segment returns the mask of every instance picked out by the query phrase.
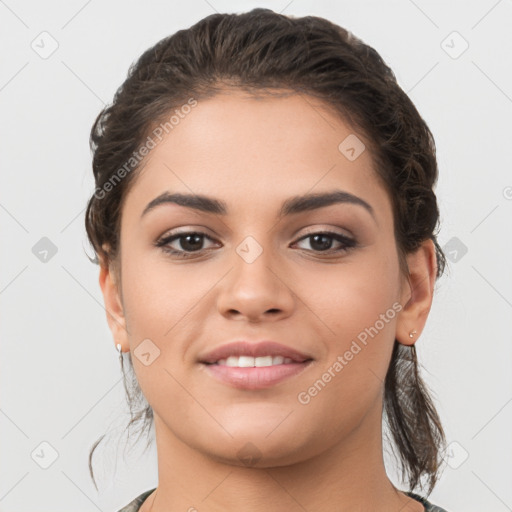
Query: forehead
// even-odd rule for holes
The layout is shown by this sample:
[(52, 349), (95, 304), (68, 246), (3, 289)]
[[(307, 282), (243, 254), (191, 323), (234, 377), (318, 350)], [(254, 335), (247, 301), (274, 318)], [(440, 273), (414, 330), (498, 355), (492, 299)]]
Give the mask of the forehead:
[(156, 143), (126, 198), (125, 207), (141, 214), (148, 202), (164, 191), (200, 194), (224, 198), (227, 203), (242, 209), (255, 204), (271, 206), (281, 204), (287, 197), (342, 188), (375, 204), (376, 209), (389, 207), (389, 200), (373, 168), (373, 160), (368, 148), (364, 149), (365, 135), (357, 132), (328, 106), (315, 98), (301, 94), (274, 97), (269, 95), (256, 97), (241, 91), (229, 91), (204, 100), (198, 100), (197, 105), (175, 118), (176, 122)]

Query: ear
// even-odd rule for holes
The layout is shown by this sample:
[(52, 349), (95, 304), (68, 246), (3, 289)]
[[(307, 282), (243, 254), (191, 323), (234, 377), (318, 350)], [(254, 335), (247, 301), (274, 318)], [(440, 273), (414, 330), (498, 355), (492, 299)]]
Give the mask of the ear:
[(435, 247), (433, 241), (429, 239), (423, 242), (415, 252), (408, 254), (406, 258), (409, 274), (403, 278), (400, 302), (403, 308), (398, 317), (397, 323), (396, 338), (398, 342), (404, 345), (413, 345), (418, 339), (425, 325), (432, 303), (437, 266)]
[(129, 346), (128, 333), (126, 325), (126, 321), (123, 308), (117, 274), (114, 267), (103, 260), (100, 260), (100, 264), (99, 283), (103, 294), (107, 320), (108, 324), (113, 336), (115, 345), (121, 344), (123, 352), (129, 351)]

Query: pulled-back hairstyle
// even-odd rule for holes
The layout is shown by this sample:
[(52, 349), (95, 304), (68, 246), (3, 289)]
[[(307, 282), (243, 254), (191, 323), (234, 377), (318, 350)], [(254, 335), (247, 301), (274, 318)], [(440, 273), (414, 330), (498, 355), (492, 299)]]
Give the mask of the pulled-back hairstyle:
[[(256, 94), (284, 90), (316, 97), (364, 136), (373, 159), (375, 172), (386, 188), (392, 203), (395, 235), (401, 270), (408, 275), (405, 255), (416, 250), (424, 240), (431, 239), (435, 246), (437, 261), (436, 279), (443, 273), (446, 261), (436, 239), (439, 214), (434, 188), (438, 174), (434, 139), (428, 127), (409, 98), (397, 83), (395, 76), (376, 51), (346, 30), (319, 16), (289, 17), (266, 9), (258, 8), (243, 14), (214, 14), (160, 41), (148, 50), (130, 67), (127, 79), (116, 92), (113, 103), (102, 110), (95, 121), (90, 136), (96, 190), (88, 202), (85, 220), (87, 234), (98, 260), (115, 268), (119, 255), (120, 220), (123, 201), (142, 164), (134, 157), (152, 129), (165, 119), (179, 106), (211, 97), (221, 90), (233, 87)], [(384, 387), (384, 414), (404, 480), (412, 490), (420, 485), (430, 493), (439, 477), (445, 443), (445, 436), (436, 409), (420, 376), (415, 347), (402, 345), (396, 339)], [(130, 352), (126, 356), (130, 366), (130, 382), (127, 381), (123, 364), (124, 383), (131, 415), (127, 428), (142, 423), (144, 430), (152, 425), (153, 411), (145, 399), (134, 375)], [(103, 436), (92, 447), (89, 454), (89, 467), (93, 483), (92, 455)]]

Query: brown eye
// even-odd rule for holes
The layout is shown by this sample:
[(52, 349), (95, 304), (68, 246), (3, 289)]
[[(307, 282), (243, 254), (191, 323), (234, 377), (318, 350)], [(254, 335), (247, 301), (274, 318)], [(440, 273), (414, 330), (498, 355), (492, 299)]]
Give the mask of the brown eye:
[[(335, 253), (347, 251), (357, 245), (355, 240), (335, 232), (319, 232), (315, 233), (309, 234), (299, 240), (299, 241), (310, 240), (310, 247), (313, 252), (320, 252)], [(334, 239), (340, 246), (336, 249), (332, 249)]]
[(187, 257), (189, 253), (199, 252), (204, 249), (203, 245), (205, 239), (212, 240), (209, 236), (201, 232), (184, 232), (182, 233), (176, 234), (165, 237), (156, 243), (156, 247), (161, 247), (165, 252), (182, 257)]

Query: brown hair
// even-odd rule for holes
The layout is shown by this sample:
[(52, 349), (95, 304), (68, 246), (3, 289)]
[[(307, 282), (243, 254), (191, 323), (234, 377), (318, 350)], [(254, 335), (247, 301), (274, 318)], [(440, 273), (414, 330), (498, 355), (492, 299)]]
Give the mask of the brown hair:
[[(102, 110), (93, 125), (90, 138), (96, 191), (88, 202), (85, 220), (87, 233), (97, 255), (104, 262), (114, 266), (118, 258), (121, 212), (124, 198), (142, 164), (133, 158), (153, 127), (192, 96), (200, 101), (227, 87), (235, 87), (254, 93), (269, 93), (273, 90), (286, 90), (319, 98), (367, 138), (377, 174), (384, 184), (392, 201), (396, 242), (402, 271), (408, 273), (404, 255), (416, 250), (423, 241), (430, 239), (434, 242), (437, 259), (437, 278), (443, 273), (446, 261), (436, 239), (439, 214), (434, 188), (438, 173), (434, 139), (428, 127), (407, 95), (398, 85), (394, 74), (376, 51), (346, 30), (323, 18), (311, 16), (296, 18), (278, 14), (268, 9), (258, 8), (243, 14), (214, 14), (162, 40), (146, 51), (130, 69), (127, 78), (116, 93), (112, 104)], [(419, 485), (430, 493), (439, 477), (445, 438), (439, 417), (419, 373), (415, 347), (401, 345), (396, 340), (384, 387), (384, 412), (402, 471), (402, 480), (408, 480), (410, 491)], [(127, 384), (123, 366), (124, 382), (131, 414), (130, 426), (142, 422), (144, 428), (150, 427), (153, 418), (152, 409), (145, 400), (134, 376), (131, 356), (128, 352), (132, 383)], [(102, 436), (92, 447), (89, 456), (89, 467), (93, 482), (92, 455)]]

